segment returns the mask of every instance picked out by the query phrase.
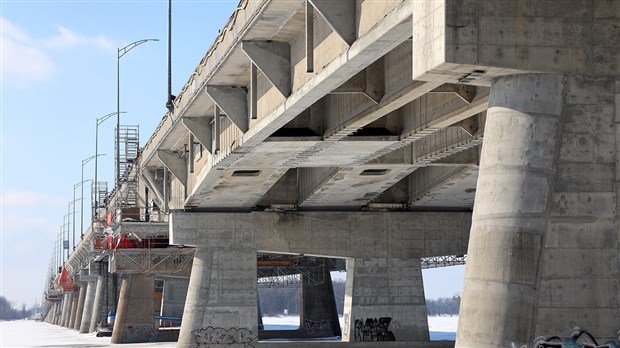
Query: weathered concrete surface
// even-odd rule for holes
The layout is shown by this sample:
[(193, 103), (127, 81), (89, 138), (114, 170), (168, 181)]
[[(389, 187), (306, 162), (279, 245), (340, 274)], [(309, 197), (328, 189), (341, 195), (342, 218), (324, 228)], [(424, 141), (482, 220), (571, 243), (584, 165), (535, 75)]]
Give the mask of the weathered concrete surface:
[(124, 343), (135, 343), (154, 342), (158, 341), (158, 333), (154, 318), (154, 279), (153, 275), (138, 274), (127, 274), (123, 276), (121, 289), (111, 341), (113, 344)]
[(85, 298), (86, 298), (86, 292), (88, 284), (88, 282), (83, 282), (83, 281), (80, 283), (78, 300), (76, 310), (76, 314), (74, 322), (73, 329), (78, 330), (80, 329), (82, 316), (83, 314)]
[(99, 321), (103, 310), (102, 307), (104, 306), (106, 293), (105, 292), (105, 282), (104, 280), (107, 275), (101, 275), (97, 277), (95, 292), (95, 296), (91, 313), (92, 313), (90, 320), (89, 333), (95, 332), (97, 328), (98, 321)]
[(183, 317), (182, 325), (177, 347), (194, 347), (201, 344), (210, 345), (221, 341), (220, 334), (225, 336), (230, 348), (243, 347), (257, 342), (258, 336), (256, 282), (257, 265), (256, 260), (256, 250), (252, 239), (245, 238), (227, 246), (198, 246), (196, 250)]
[(93, 315), (93, 310), (95, 306), (96, 298), (96, 291), (99, 283), (98, 276), (95, 280), (87, 282), (85, 286), (86, 290), (82, 318), (79, 329), (79, 333), (89, 333), (91, 326), (91, 322)]
[(427, 0), (414, 2), (413, 25), (414, 79), (457, 83), (475, 70), (482, 70), (484, 74), (473, 83), (488, 84), (492, 77), (520, 72), (543, 72), (606, 76), (620, 75), (620, 36), (617, 29), (620, 24), (620, 4), (616, 1), (595, 1), (591, 0), (567, 1), (562, 0), (525, 2), (519, 1), (470, 0)]
[(77, 314), (76, 311), (77, 311), (78, 297), (79, 292), (74, 291), (72, 293), (70, 307), (70, 314), (67, 327), (72, 329), (74, 327), (75, 323), (75, 319)]
[(468, 260), (457, 339), (457, 347), (502, 347), (532, 344), (534, 337), (551, 335), (568, 336), (574, 326), (586, 328), (597, 338), (614, 338), (620, 321), (620, 280), (618, 206), (618, 101), (615, 78), (529, 74), (501, 78), (493, 83), (468, 252)]
[(382, 257), (407, 258), (464, 254), (467, 249), (467, 245), (471, 214), (467, 213), (378, 212), (302, 212), (286, 213), (264, 212), (242, 213), (195, 213), (173, 212), (170, 218), (170, 240), (172, 244), (189, 245), (208, 245), (212, 247), (229, 247), (246, 240), (254, 241), (258, 251), (264, 252), (306, 254), (328, 257)]
[(164, 279), (162, 301), (160, 311), (160, 316), (182, 317), (189, 284), (189, 277), (156, 276), (157, 279)]

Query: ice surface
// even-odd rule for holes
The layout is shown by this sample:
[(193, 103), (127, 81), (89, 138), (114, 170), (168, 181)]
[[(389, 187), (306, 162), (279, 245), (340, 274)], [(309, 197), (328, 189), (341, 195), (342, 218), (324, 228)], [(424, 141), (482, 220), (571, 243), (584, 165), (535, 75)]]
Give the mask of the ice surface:
[[(21, 347), (113, 347), (175, 347), (175, 342), (170, 342), (114, 345), (110, 343), (110, 337), (97, 337), (93, 334), (81, 334), (77, 331), (42, 322), (26, 320), (8, 321), (0, 322), (0, 347), (6, 348)], [(458, 317), (454, 316), (428, 317), (429, 330), (435, 339), (452, 339), (457, 327)], [(284, 316), (282, 317), (263, 317), (263, 325), (286, 326), (294, 330), (299, 324), (299, 316)], [(432, 333), (447, 333), (437, 335)], [(340, 320), (342, 326), (342, 317)]]

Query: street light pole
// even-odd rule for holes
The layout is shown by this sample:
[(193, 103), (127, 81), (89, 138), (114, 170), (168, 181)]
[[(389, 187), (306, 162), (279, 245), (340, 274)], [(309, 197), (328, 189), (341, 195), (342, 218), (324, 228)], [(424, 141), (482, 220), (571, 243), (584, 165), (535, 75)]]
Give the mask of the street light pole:
[(131, 43), (117, 50), (117, 114), (116, 135), (115, 148), (116, 146), (115, 157), (116, 161), (115, 165), (116, 169), (115, 182), (115, 187), (120, 185), (120, 120), (120, 58), (122, 57), (134, 48), (144, 43), (151, 41), (160, 41), (157, 39), (143, 39)]
[(94, 161), (95, 159), (94, 170), (95, 171), (94, 176), (95, 200), (94, 199), (96, 207), (92, 207), (93, 211), (92, 212), (92, 216), (91, 221), (94, 221), (97, 216), (97, 212), (99, 203), (97, 199), (98, 199), (99, 188), (98, 179), (98, 162), (97, 158), (99, 157), (98, 148), (98, 127), (104, 122), (111, 117), (115, 115), (119, 115), (126, 112), (122, 111), (116, 111), (118, 112), (113, 112), (96, 119), (96, 135), (95, 154)]

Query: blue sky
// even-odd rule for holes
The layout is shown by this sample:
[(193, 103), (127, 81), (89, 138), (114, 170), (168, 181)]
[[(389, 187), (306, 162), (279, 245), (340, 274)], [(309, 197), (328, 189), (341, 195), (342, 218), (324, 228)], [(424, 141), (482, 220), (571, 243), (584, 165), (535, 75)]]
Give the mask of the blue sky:
[[(81, 181), (82, 160), (95, 154), (95, 123), (97, 118), (116, 111), (116, 49), (139, 39), (158, 38), (160, 42), (149, 42), (134, 49), (121, 59), (121, 110), (128, 112), (122, 117), (121, 124), (139, 125), (141, 144), (145, 143), (166, 111), (167, 83), (167, 1), (111, 0), (52, 1), (2, 0), (0, 4), (1, 38), (1, 90), (0, 95), (1, 145), (1, 276), (0, 293), (16, 304), (40, 302), (45, 277), (56, 239), (73, 196), (74, 186)], [(238, 0), (173, 0), (173, 95), (179, 92), (237, 5)], [(115, 117), (99, 126), (99, 152), (108, 154), (99, 158), (99, 180), (107, 180), (109, 187), (113, 187), (114, 135)], [(425, 276), (437, 286), (427, 290), (428, 297), (451, 296), (462, 288), (462, 266), (448, 270), (427, 272)], [(89, 184), (85, 184), (85, 221), (89, 221)], [(84, 179), (93, 179), (94, 168), (92, 161), (84, 166)], [(79, 230), (80, 204), (78, 200), (76, 220)]]

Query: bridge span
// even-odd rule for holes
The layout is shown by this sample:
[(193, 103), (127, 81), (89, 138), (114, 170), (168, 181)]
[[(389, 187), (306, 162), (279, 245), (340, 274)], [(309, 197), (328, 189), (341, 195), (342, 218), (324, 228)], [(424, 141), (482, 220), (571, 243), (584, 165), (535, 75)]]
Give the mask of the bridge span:
[[(117, 343), (159, 340), (164, 335), (153, 319), (153, 288), (164, 287), (158, 302), (161, 316), (182, 317), (177, 347), (232, 347), (303, 346), (267, 340), (261, 329), (256, 274), (270, 274), (304, 256), (312, 259), (301, 268), (314, 273), (317, 259), (346, 258), (346, 291), (343, 328), (336, 321), (329, 277), (314, 287), (307, 272), (300, 270), (303, 304), (300, 337), (342, 336), (341, 342), (312, 342), (311, 346), (487, 347), (532, 346), (536, 336), (569, 336), (575, 326), (586, 328), (597, 337), (616, 338), (620, 317), (620, 1), (373, 0), (242, 0), (221, 32), (138, 155), (128, 163), (117, 188), (96, 204), (91, 229), (54, 279), (48, 321), (92, 332), (110, 308), (117, 308), (112, 340)], [(461, 260), (467, 254), (467, 269), (456, 342), (430, 343), (421, 270), (431, 260)], [(166, 300), (172, 288), (181, 290)]]

